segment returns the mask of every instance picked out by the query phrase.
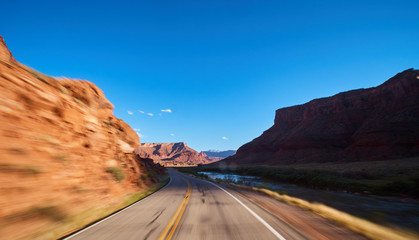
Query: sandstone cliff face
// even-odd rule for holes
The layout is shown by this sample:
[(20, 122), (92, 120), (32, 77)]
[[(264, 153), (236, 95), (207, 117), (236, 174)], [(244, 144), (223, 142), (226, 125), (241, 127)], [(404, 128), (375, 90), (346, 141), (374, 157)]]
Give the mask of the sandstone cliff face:
[(305, 104), (277, 110), (274, 125), (259, 137), (239, 148), (235, 155), (226, 159), (224, 163), (247, 164), (286, 164), (316, 162), (345, 161), (360, 161), (381, 160), (419, 156), (419, 70), (410, 69), (396, 75), (378, 87), (343, 92), (331, 97), (313, 100)]
[(137, 192), (151, 184), (157, 180), (151, 178), (141, 179), (140, 176), (150, 171), (164, 171), (138, 158), (133, 152), (139, 144), (139, 139), (136, 133), (123, 121), (113, 116), (113, 106), (105, 97), (102, 91), (92, 83), (85, 81), (52, 78), (35, 71), (15, 61), (0, 36), (0, 191), (0, 236), (10, 239), (31, 238), (25, 235), (47, 228), (75, 214), (97, 207), (115, 203), (117, 199), (129, 193)]
[(212, 162), (203, 152), (199, 153), (196, 151), (188, 147), (183, 141), (179, 143), (143, 143), (136, 149), (135, 153), (139, 155), (142, 158), (151, 158), (155, 162), (160, 164), (164, 166), (181, 166), (202, 164), (206, 164)]

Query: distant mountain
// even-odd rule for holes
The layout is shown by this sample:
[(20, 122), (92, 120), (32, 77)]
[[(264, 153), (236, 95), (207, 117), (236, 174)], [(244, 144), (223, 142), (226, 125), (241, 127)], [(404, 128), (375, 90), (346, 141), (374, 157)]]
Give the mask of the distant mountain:
[(239, 148), (236, 154), (220, 162), (224, 164), (271, 165), (308, 163), (315, 162), (341, 162), (381, 160), (403, 158), (419, 156), (419, 70), (409, 69), (396, 75), (377, 87), (356, 90), (340, 93), (331, 97), (316, 99), (304, 104), (280, 109), (276, 111), (274, 125), (257, 138)]
[(214, 150), (209, 150), (207, 151), (203, 151), (208, 157), (212, 157), (225, 158), (233, 155), (237, 152), (234, 150), (228, 150), (224, 151)]
[(183, 142), (177, 143), (144, 143), (139, 146), (134, 152), (142, 158), (151, 158), (156, 163), (158, 163), (164, 166), (190, 166), (200, 164), (207, 164), (215, 161), (220, 159), (211, 159), (203, 152), (198, 153), (198, 152), (187, 146), (187, 144)]

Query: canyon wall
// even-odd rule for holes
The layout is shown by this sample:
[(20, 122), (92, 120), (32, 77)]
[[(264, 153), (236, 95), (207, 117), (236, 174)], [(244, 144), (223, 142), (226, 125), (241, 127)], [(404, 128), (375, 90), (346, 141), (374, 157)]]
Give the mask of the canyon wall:
[(341, 162), (381, 160), (414, 157), (419, 155), (419, 70), (408, 69), (396, 75), (377, 87), (348, 91), (330, 97), (312, 100), (306, 104), (284, 108), (277, 110), (273, 126), (257, 138), (239, 148), (235, 155), (224, 160), (219, 164), (269, 165), (292, 164), (319, 162)]

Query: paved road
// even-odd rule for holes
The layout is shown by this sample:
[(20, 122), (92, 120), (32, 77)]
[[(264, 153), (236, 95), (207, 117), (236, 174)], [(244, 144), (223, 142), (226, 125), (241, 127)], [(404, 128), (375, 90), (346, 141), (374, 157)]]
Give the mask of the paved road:
[(226, 239), (238, 239), (242, 240), (251, 239), (309, 239), (301, 233), (233, 191), (224, 189), (212, 183), (184, 175), (169, 168), (171, 180), (164, 188), (130, 207), (102, 221), (67, 238), (72, 240), (81, 239), (180, 239), (215, 239), (219, 240)]

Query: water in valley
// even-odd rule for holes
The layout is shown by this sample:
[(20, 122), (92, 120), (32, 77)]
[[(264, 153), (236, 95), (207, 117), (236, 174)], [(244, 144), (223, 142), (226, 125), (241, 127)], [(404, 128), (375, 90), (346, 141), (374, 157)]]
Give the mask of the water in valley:
[(267, 187), (274, 191), (283, 191), (288, 195), (303, 199), (312, 202), (318, 202), (334, 208), (381, 224), (394, 225), (404, 228), (408, 228), (419, 232), (419, 202), (414, 200), (409, 199), (391, 198), (367, 195), (354, 194), (341, 191), (333, 191), (313, 189), (292, 184), (267, 181), (259, 177), (253, 176), (244, 176), (233, 174), (226, 174), (214, 172), (198, 172), (206, 175), (211, 179), (222, 179), (220, 180), (256, 187)]

